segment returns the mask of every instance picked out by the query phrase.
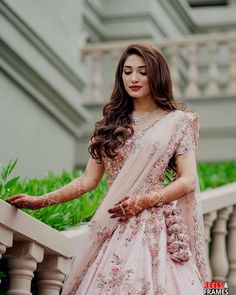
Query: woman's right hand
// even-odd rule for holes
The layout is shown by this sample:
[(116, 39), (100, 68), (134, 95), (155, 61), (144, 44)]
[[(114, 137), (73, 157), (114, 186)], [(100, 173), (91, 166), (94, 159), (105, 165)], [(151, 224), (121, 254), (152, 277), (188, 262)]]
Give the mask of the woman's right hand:
[(7, 202), (13, 206), (17, 208), (24, 208), (28, 209), (35, 210), (39, 209), (43, 207), (44, 202), (43, 198), (42, 198), (38, 196), (32, 196), (25, 194), (16, 194), (18, 195), (14, 195), (8, 198), (6, 201)]

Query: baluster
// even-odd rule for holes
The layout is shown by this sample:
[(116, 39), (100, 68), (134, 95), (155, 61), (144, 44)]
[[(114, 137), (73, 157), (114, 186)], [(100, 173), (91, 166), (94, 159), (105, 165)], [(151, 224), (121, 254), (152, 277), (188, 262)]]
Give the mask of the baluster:
[(38, 295), (58, 295), (62, 286), (63, 286), (63, 282), (65, 278), (65, 275), (69, 273), (72, 260), (73, 259), (69, 259), (59, 256), (46, 256), (43, 261), (43, 262), (39, 264), (36, 273), (37, 282), (38, 290), (39, 290)]
[(31, 281), (34, 276), (34, 272), (37, 266), (37, 263), (43, 261), (44, 249), (33, 242), (19, 242), (15, 243), (13, 247), (7, 250), (6, 255), (8, 258), (8, 264), (9, 270), (8, 274), (10, 279), (9, 290), (7, 293), (9, 295), (31, 295), (30, 288), (31, 290)]
[[(12, 246), (13, 240), (13, 232), (4, 227), (0, 225), (0, 258), (1, 260), (4, 253), (5, 253), (6, 249)], [(1, 281), (0, 279), (0, 283), (1, 285)]]
[(209, 51), (209, 60), (208, 75), (209, 79), (206, 86), (205, 91), (205, 95), (210, 96), (219, 95), (220, 93), (220, 91), (218, 81), (218, 47), (217, 43), (213, 42), (215, 43), (211, 43), (208, 45)]
[(114, 85), (115, 77), (115, 73), (119, 59), (121, 55), (121, 51), (119, 50), (113, 49), (113, 51), (112, 49), (110, 53), (111, 59), (111, 67), (109, 79), (110, 79), (108, 87), (110, 88), (108, 89), (107, 89), (109, 94), (110, 94), (112, 89)]
[(226, 280), (226, 276), (228, 272), (229, 266), (227, 257), (226, 246), (226, 233), (227, 235), (226, 224), (228, 219), (233, 209), (232, 206), (229, 206), (218, 211), (218, 215), (212, 231), (213, 235), (212, 242), (212, 251), (210, 259), (212, 268), (213, 278), (214, 281), (224, 281)]
[(236, 244), (236, 205), (234, 205), (233, 208), (233, 212), (230, 217), (228, 226), (229, 232), (228, 237), (227, 248), (229, 264), (229, 273), (227, 279), (230, 285), (231, 286), (235, 289), (235, 293), (236, 291), (236, 248), (235, 242)]
[(229, 73), (229, 82), (226, 90), (228, 94), (230, 94), (231, 95), (236, 93), (236, 44), (235, 40), (231, 40), (229, 43), (230, 55)]
[(91, 92), (89, 100), (91, 104), (99, 102), (101, 99), (101, 94), (102, 74), (101, 67), (102, 57), (103, 55), (101, 51), (97, 51), (92, 53), (92, 64), (91, 81), (90, 90)]
[(0, 225), (0, 258), (1, 260), (2, 256), (5, 252), (8, 247), (12, 247), (13, 239), (13, 232), (4, 227)]
[[(206, 251), (209, 265), (210, 265), (209, 252), (209, 245), (211, 241), (211, 239), (210, 234), (213, 223), (216, 220), (217, 216), (217, 212), (215, 211), (213, 212), (211, 212), (204, 215), (204, 221), (205, 235)], [(210, 274), (212, 278), (212, 272), (210, 268)]]
[(170, 57), (170, 68), (171, 76), (173, 84), (173, 93), (175, 98), (179, 98), (181, 97), (180, 86), (180, 76), (178, 68), (179, 62), (179, 48), (177, 45), (173, 45), (168, 50)]
[(118, 62), (121, 55), (121, 51), (119, 49), (113, 48), (108, 52), (104, 52), (104, 54), (106, 53), (109, 58), (109, 66), (110, 70), (109, 71), (108, 82), (104, 90), (104, 103), (106, 103), (109, 99), (113, 89), (115, 81), (115, 74)]
[(189, 67), (187, 73), (188, 82), (187, 86), (185, 90), (185, 96), (188, 98), (192, 98), (197, 97), (201, 94), (199, 93), (198, 80), (198, 76), (197, 57), (198, 48), (197, 44), (192, 44), (188, 46), (189, 60)]

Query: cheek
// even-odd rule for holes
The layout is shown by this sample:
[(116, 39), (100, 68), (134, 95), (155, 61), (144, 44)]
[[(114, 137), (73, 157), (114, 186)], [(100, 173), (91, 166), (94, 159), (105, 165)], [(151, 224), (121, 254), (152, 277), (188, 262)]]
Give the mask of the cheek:
[(142, 81), (144, 85), (148, 85), (149, 83), (148, 79), (145, 75), (145, 77), (143, 77)]
[(127, 77), (123, 75), (122, 78), (125, 89), (126, 88), (128, 84), (128, 78)]
[(144, 77), (142, 80), (142, 82), (143, 86), (147, 89), (149, 89), (149, 82), (147, 77)]

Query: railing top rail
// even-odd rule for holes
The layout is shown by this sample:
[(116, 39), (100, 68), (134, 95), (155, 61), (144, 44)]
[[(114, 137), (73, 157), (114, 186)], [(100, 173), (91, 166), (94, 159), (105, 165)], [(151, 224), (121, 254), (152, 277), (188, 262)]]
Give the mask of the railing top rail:
[(208, 213), (225, 208), (229, 206), (236, 205), (236, 182), (233, 183), (229, 184), (228, 184), (218, 188), (208, 190), (201, 193), (201, 196), (203, 211), (204, 214)]
[(216, 42), (217, 43), (228, 42), (232, 40), (236, 41), (236, 32), (227, 32), (225, 33), (204, 34), (190, 35), (186, 35), (175, 38), (169, 37), (171, 38), (162, 38), (155, 40), (146, 39), (123, 41), (117, 41), (93, 43), (89, 43), (84, 45), (81, 49), (81, 55), (86, 54), (93, 53), (99, 51), (104, 51), (121, 50), (125, 47), (132, 43), (141, 42), (147, 42), (153, 45), (160, 47), (164, 47), (175, 44), (177, 46), (188, 46), (192, 44), (201, 44), (212, 43)]
[(26, 239), (32, 240), (40, 245), (49, 249), (55, 253), (67, 257), (71, 257), (73, 252), (73, 247), (74, 243), (71, 243), (69, 238), (64, 235), (58, 231), (54, 229), (40, 221), (34, 218), (22, 211), (14, 208), (6, 202), (0, 199), (0, 225), (4, 226), (10, 230), (26, 237)]

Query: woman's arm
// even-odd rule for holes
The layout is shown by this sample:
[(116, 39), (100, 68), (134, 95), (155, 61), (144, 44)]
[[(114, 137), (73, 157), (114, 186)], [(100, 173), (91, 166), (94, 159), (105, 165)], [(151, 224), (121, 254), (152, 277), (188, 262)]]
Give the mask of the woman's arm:
[(176, 200), (189, 193), (194, 191), (195, 190), (196, 182), (196, 166), (195, 151), (191, 150), (186, 153), (187, 154), (177, 156), (176, 158), (177, 178), (177, 179), (161, 190), (164, 197), (164, 203), (168, 203), (172, 201)]
[(31, 196), (24, 194), (18, 194), (11, 197), (7, 199), (7, 202), (14, 206), (18, 208), (22, 208), (37, 209), (48, 206), (54, 205), (65, 202), (69, 201), (86, 193), (96, 188), (104, 172), (104, 163), (98, 164), (95, 159), (94, 160), (91, 156), (86, 166), (85, 172), (78, 178), (72, 181), (68, 184), (59, 189), (39, 197)]
[[(137, 205), (148, 207), (155, 205), (167, 203), (174, 201), (189, 193), (193, 192), (195, 190), (196, 182), (196, 166), (195, 151), (190, 149), (186, 154), (177, 156), (176, 158), (176, 162), (177, 178), (166, 187), (157, 191), (153, 191), (148, 194), (144, 195), (140, 195), (140, 202), (137, 202)], [(145, 203), (146, 200), (146, 205)]]

